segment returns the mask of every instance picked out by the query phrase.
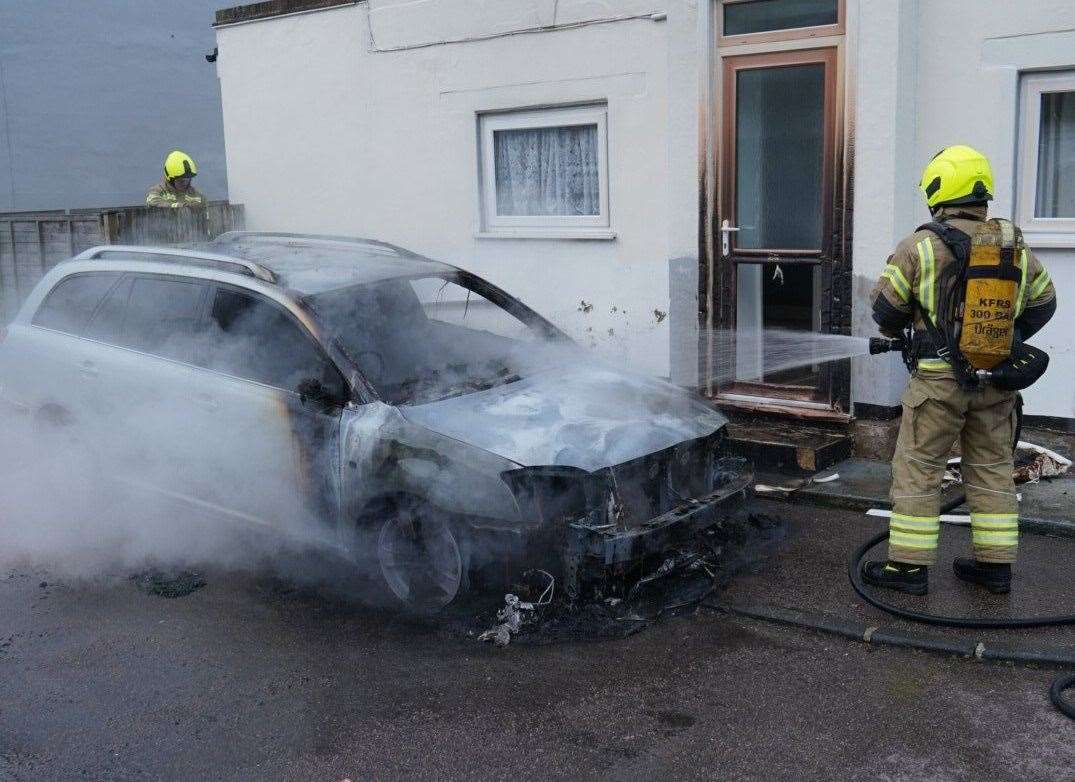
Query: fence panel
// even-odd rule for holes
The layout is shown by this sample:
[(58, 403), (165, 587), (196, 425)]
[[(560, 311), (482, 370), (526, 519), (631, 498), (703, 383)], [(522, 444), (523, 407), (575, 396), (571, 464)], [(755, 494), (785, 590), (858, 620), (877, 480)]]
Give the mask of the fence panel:
[(155, 245), (175, 246), (203, 242), (229, 230), (241, 230), (244, 226), (243, 207), (225, 202), (212, 202), (203, 210), (169, 210), (144, 207), (48, 212), (0, 213), (0, 325), (13, 317), (21, 303), (45, 273), (58, 263), (94, 246), (106, 244)]

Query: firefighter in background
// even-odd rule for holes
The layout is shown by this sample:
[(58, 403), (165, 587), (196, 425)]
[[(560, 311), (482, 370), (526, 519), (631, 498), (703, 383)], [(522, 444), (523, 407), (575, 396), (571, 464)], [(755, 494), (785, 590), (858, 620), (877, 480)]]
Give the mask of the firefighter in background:
[[(936, 561), (939, 538), (940, 491), (949, 451), (958, 438), (962, 449), (962, 477), (971, 513), (974, 558), (957, 558), (952, 565), (958, 578), (1000, 594), (1009, 592), (1018, 541), (1018, 503), (1013, 477), (1016, 393), (985, 381), (974, 387), (974, 360), (985, 347), (967, 342), (968, 333), (1002, 340), (1008, 328), (1008, 349), (1014, 352), (1049, 321), (1056, 309), (1055, 289), (1046, 270), (1023, 242), (1020, 230), (1005, 220), (986, 220), (987, 204), (995, 190), (988, 159), (970, 147), (958, 145), (944, 148), (925, 167), (920, 186), (935, 221), (899, 242), (872, 294), (873, 317), (886, 337), (899, 337), (906, 327), (913, 324), (912, 359), (916, 364), (902, 400), (902, 419), (892, 465), (891, 510), (888, 561), (864, 563), (861, 576), (869, 584), (921, 596), (928, 592), (928, 567)], [(965, 309), (957, 300), (945, 310), (945, 281), (965, 287)], [(946, 343), (942, 334), (963, 335), (954, 359), (950, 335)], [(962, 278), (957, 279), (957, 252), (966, 259)], [(983, 323), (968, 325), (967, 317), (982, 317)], [(992, 286), (987, 293), (973, 285)]]
[(149, 189), (146, 196), (146, 206), (176, 209), (189, 208), (203, 208), (206, 200), (192, 185), (192, 179), (197, 173), (196, 164), (190, 156), (178, 149), (169, 153), (164, 162), (164, 176), (161, 182)]

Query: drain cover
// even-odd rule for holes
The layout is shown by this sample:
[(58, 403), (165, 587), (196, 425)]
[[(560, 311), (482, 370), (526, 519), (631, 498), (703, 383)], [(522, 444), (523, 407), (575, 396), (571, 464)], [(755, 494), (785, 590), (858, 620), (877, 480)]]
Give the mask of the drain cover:
[(184, 597), (205, 586), (207, 582), (201, 574), (193, 571), (163, 572), (148, 571), (133, 575), (131, 579), (139, 590), (145, 593), (170, 599)]

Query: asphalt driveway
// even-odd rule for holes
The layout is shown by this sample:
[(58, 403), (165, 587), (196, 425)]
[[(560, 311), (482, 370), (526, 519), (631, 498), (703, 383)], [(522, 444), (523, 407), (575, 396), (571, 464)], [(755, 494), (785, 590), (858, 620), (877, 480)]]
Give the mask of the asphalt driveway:
[[(200, 779), (315, 780), (415, 778), (566, 779), (583, 778), (1061, 780), (1075, 777), (1075, 724), (1053, 711), (1045, 692), (1056, 671), (981, 663), (864, 645), (703, 611), (673, 618), (624, 640), (493, 647), (481, 644), (459, 625), (406, 618), (335, 594), (246, 571), (204, 567), (205, 586), (184, 597), (164, 600), (120, 572), (76, 579), (28, 565), (0, 571), (0, 779)], [(843, 582), (844, 554), (875, 525), (853, 513), (772, 505), (789, 520), (791, 535), (781, 551), (733, 583), (725, 598), (840, 612), (864, 612)], [(1033, 582), (1039, 600), (1054, 601), (1047, 591), (1067, 576), (1063, 569)], [(1053, 559), (1042, 565), (1070, 563), (1071, 542), (1042, 549)], [(1022, 637), (1060, 645), (1074, 643), (1069, 632)]]

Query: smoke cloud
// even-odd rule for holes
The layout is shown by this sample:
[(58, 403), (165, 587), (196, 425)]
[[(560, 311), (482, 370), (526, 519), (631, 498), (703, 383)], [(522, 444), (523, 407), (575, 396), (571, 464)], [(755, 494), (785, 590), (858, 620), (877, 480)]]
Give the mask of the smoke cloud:
[[(97, 428), (80, 424), (36, 421), (25, 415), (4, 414), (0, 419), (6, 441), (0, 460), (0, 568), (44, 568), (58, 577), (81, 579), (109, 576), (122, 577), (139, 570), (213, 566), (236, 569), (284, 566), (290, 556), (312, 548), (330, 553), (334, 543), (319, 531), (310, 511), (303, 508), (282, 527), (267, 528), (216, 512), (207, 504), (203, 509), (177, 499), (191, 489), (189, 476), (180, 465), (144, 458), (144, 451), (132, 448), (132, 458), (103, 457), (85, 446)], [(145, 411), (133, 411), (130, 430), (161, 432), (168, 425), (156, 415), (151, 427), (138, 426), (137, 419)], [(256, 479), (227, 488), (231, 491), (252, 494), (264, 491)], [(233, 452), (239, 457), (247, 450), (236, 445)], [(175, 419), (176, 432), (184, 422)]]
[[(210, 306), (209, 328), (196, 331), (180, 306), (188, 291), (172, 286), (166, 305), (138, 309), (139, 285), (98, 279), (86, 287), (94, 300), (87, 302), (69, 288), (60, 301), (45, 305), (52, 331), (20, 326), (0, 348), (0, 396), (26, 407), (0, 410), (5, 445), (0, 456), (0, 567), (41, 566), (68, 578), (122, 575), (143, 569), (215, 565), (227, 568), (271, 568), (314, 581), (319, 575), (301, 573), (298, 553), (312, 550), (372, 566), (373, 535), (351, 538), (336, 526), (332, 509), (346, 503), (335, 480), (342, 450), (339, 412), (319, 414), (318, 402), (279, 393), (315, 379), (328, 397), (341, 397), (345, 380), (328, 366), (311, 360), (312, 346), (281, 311), (223, 291)], [(346, 358), (362, 368), (388, 403), (414, 405), (517, 381), (519, 376), (561, 362), (579, 363), (576, 348), (559, 347), (480, 295), (444, 278), (392, 281), (328, 292), (308, 302)], [(366, 474), (364, 490), (375, 496), (378, 476)], [(94, 376), (68, 371), (74, 366), (92, 366)], [(368, 430), (366, 448), (377, 438), (376, 428)]]

